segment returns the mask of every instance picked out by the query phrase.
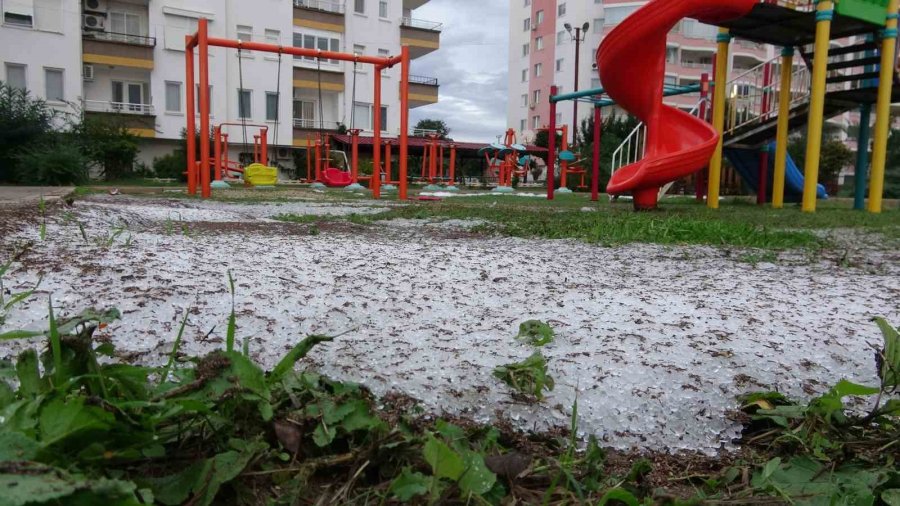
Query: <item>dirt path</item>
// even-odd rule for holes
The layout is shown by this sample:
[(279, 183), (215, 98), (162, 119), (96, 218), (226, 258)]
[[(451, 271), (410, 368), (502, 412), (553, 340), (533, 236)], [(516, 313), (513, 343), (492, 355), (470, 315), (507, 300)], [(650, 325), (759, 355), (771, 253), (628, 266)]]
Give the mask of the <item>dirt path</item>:
[(31, 202), (38, 202), (42, 196), (48, 201), (55, 200), (70, 194), (75, 189), (72, 187), (37, 187), (15, 186), (0, 186), (0, 205), (19, 204)]
[[(873, 251), (861, 267), (840, 267), (831, 262), (809, 263), (786, 253), (778, 263), (742, 264), (734, 253), (711, 248), (635, 245), (610, 249), (572, 242), (479, 237), (452, 227), (407, 221), (362, 227), (345, 224), (329, 228), (273, 223), (265, 217), (287, 211), (304, 214), (340, 214), (376, 212), (365, 204), (308, 203), (236, 205), (177, 201), (102, 198), (77, 204), (67, 222), (59, 212), (48, 227), (48, 241), (39, 242), (34, 224), (10, 236), (13, 242), (35, 241), (6, 282), (13, 290), (32, 284), (43, 274), (42, 295), (11, 313), (7, 328), (37, 328), (45, 319), (47, 294), (51, 293), (61, 313), (71, 314), (90, 306), (121, 308), (125, 319), (106, 330), (119, 348), (140, 362), (159, 363), (171, 348), (184, 308), (194, 308), (183, 351), (199, 354), (221, 347), (230, 303), (225, 272), (232, 271), (236, 279), (238, 335), (269, 366), (304, 335), (312, 333), (344, 334), (336, 343), (317, 349), (307, 363), (336, 378), (364, 383), (378, 393), (399, 392), (419, 398), (427, 408), (487, 421), (499, 412), (526, 429), (566, 425), (575, 399), (579, 404), (579, 428), (614, 446), (711, 452), (730, 447), (741, 426), (726, 415), (737, 406), (738, 393), (774, 388), (795, 397), (815, 396), (841, 377), (865, 383), (876, 382), (870, 344), (879, 343), (879, 333), (869, 320), (876, 314), (900, 322), (900, 264)], [(495, 366), (524, 359), (534, 351), (512, 340), (519, 323), (530, 318), (550, 321), (559, 335), (544, 351), (558, 386), (542, 404), (519, 401), (491, 372)], [(18, 352), (26, 343), (0, 345), (0, 357)], [(74, 220), (82, 222), (89, 239), (86, 244)], [(122, 223), (128, 226), (106, 246)]]

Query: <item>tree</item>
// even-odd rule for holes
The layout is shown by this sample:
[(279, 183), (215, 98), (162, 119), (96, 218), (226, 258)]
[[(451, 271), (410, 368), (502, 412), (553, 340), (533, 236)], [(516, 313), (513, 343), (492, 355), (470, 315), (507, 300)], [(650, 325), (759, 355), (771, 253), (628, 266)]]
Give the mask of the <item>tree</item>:
[[(618, 115), (614, 113), (604, 117), (601, 133), (600, 160), (600, 188), (604, 187), (608, 181), (612, 170), (612, 160), (614, 152), (634, 129), (639, 122), (635, 117), (628, 115)], [(590, 169), (593, 162), (593, 151), (594, 119), (593, 115), (582, 120), (578, 132), (579, 140), (577, 158), (584, 160), (583, 164), (588, 171), (588, 175), (586, 179), (586, 184), (590, 185), (591, 173)]]
[(887, 198), (900, 198), (900, 129), (892, 129), (889, 135), (886, 159), (884, 195)]
[(51, 132), (53, 121), (58, 114), (42, 100), (33, 97), (25, 90), (14, 88), (0, 81), (0, 181), (14, 181), (18, 179), (18, 169), (20, 165), (20, 155), (26, 151), (40, 148), (41, 140)]
[[(422, 119), (414, 126), (414, 131), (435, 131), (441, 140), (447, 139), (450, 133), (450, 129), (443, 120), (435, 119)], [(425, 134), (421, 134), (417, 137), (425, 137)]]
[(130, 133), (122, 120), (118, 118), (94, 117), (84, 116), (80, 123), (72, 126), (73, 134), (78, 138), (84, 155), (92, 165), (99, 169), (104, 178), (109, 181), (119, 179), (133, 175), (134, 166), (139, 148), (136, 136)]

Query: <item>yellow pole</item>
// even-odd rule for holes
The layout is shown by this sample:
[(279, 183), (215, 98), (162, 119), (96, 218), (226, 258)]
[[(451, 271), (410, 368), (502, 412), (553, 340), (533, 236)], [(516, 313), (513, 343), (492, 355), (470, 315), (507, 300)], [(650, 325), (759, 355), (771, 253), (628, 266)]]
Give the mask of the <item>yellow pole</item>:
[(783, 209), (785, 181), (790, 109), (794, 51), (792, 47), (786, 47), (782, 49), (781, 71), (779, 97), (779, 107), (777, 123), (776, 146), (772, 194), (772, 207), (776, 209)]
[(803, 212), (815, 212), (817, 201), (817, 189), (823, 130), (828, 57), (830, 42), (830, 35), (831, 21), (834, 15), (832, 0), (820, 0), (817, 5), (816, 20), (817, 20), (815, 46), (807, 135), (807, 143), (805, 160), (804, 183), (802, 206)]
[(890, 123), (890, 112), (896, 44), (896, 40), (898, 36), (898, 0), (890, 0), (888, 8), (888, 17), (885, 28), (882, 34), (882, 42), (880, 72), (878, 94), (876, 106), (876, 118), (870, 180), (868, 211), (872, 213), (880, 213), (882, 209), (882, 204), (887, 146)]
[(717, 38), (716, 68), (714, 81), (713, 110), (713, 126), (720, 136), (717, 147), (710, 162), (708, 179), (707, 206), (712, 209), (718, 209), (719, 201), (723, 155), (723, 133), (724, 133), (728, 67), (728, 54), (731, 37), (727, 29), (720, 28)]

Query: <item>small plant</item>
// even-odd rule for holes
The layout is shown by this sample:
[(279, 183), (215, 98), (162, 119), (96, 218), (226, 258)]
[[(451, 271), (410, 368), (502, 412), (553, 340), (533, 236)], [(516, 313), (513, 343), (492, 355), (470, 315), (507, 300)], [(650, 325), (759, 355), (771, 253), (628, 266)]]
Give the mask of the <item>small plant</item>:
[[(14, 306), (24, 301), (33, 295), (42, 282), (42, 278), (39, 278), (36, 284), (30, 289), (23, 292), (13, 293), (9, 294), (8, 299), (6, 290), (4, 286), (4, 277), (9, 270), (18, 255), (14, 255), (11, 259), (4, 264), (0, 266), (0, 328), (5, 324), (7, 316)], [(0, 341), (4, 340), (6, 334), (0, 333)]]
[(553, 342), (555, 338), (555, 333), (550, 325), (538, 320), (529, 320), (520, 324), (519, 328), (519, 332), (516, 339), (536, 347), (541, 347)]
[(46, 205), (43, 195), (41, 193), (39, 203), (39, 214), (41, 221), (39, 229), (40, 240), (42, 241), (46, 240), (46, 215), (45, 217)]
[(542, 400), (544, 396), (544, 391), (553, 391), (555, 384), (553, 379), (548, 373), (546, 360), (540, 352), (536, 352), (527, 359), (521, 362), (498, 367), (494, 369), (493, 375), (521, 393)]

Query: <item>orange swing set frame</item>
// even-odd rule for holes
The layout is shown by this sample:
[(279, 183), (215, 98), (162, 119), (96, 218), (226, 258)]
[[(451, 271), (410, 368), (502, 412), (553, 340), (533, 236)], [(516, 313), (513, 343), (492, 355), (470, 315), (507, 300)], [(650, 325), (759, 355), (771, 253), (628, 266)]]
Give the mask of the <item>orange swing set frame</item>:
[[(407, 200), (407, 171), (409, 123), (409, 83), (410, 55), (408, 46), (402, 46), (400, 56), (382, 57), (366, 56), (346, 53), (212, 37), (209, 36), (209, 21), (205, 18), (199, 18), (197, 33), (185, 36), (186, 108), (188, 194), (196, 196), (199, 185), (201, 198), (211, 198), (211, 172), (219, 173), (218, 166), (214, 166), (215, 160), (210, 160), (210, 145), (209, 47), (216, 47), (272, 53), (369, 64), (374, 66), (374, 84), (373, 125), (381, 125), (381, 92), (383, 71), (399, 64), (401, 68), (400, 89), (400, 133), (399, 140), (400, 160), (398, 197), (402, 200)], [(379, 128), (374, 128), (373, 167), (381, 167), (381, 133)], [(375, 177), (369, 180), (373, 198), (380, 198), (380, 177)], [(195, 144), (198, 129), (196, 113), (199, 104), (200, 161), (196, 159), (197, 148)], [(195, 84), (199, 77), (199, 97), (195, 97)], [(195, 49), (198, 54), (197, 76), (195, 72)], [(267, 150), (267, 141), (262, 144), (261, 150)], [(354, 174), (354, 182), (359, 176)], [(356, 172), (354, 162), (352, 171)]]

